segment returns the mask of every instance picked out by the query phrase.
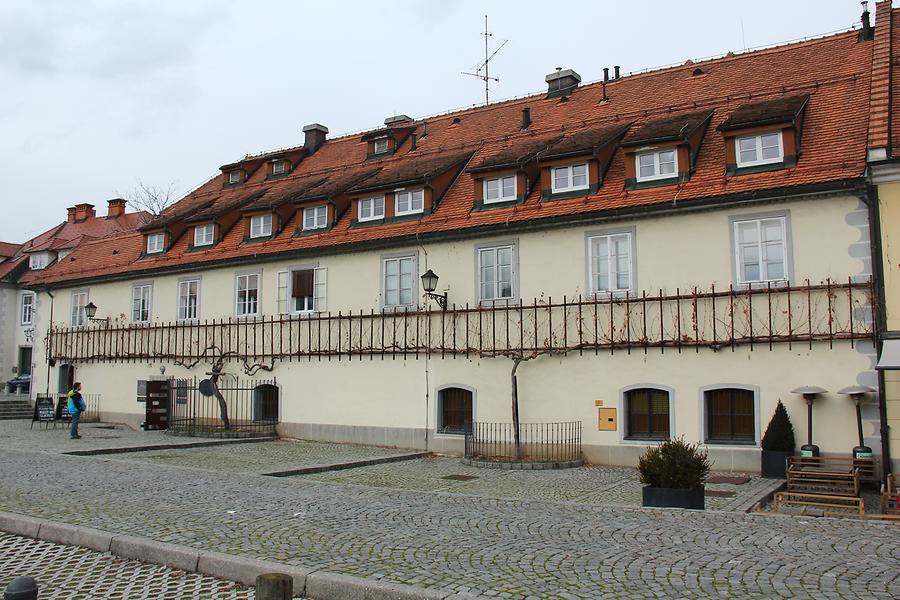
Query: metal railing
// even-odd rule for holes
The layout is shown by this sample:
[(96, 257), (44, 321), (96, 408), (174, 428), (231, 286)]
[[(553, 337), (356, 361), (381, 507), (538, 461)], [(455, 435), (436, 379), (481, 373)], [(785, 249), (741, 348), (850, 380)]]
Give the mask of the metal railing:
[(517, 430), (514, 423), (467, 422), (465, 426), (465, 458), (505, 461), (540, 462), (569, 462), (581, 460), (582, 447), (582, 421), (577, 421), (565, 422), (537, 423), (520, 423)]
[(220, 379), (218, 386), (222, 399), (214, 395), (206, 396), (201, 393), (196, 379), (175, 379), (170, 388), (168, 430), (171, 434), (202, 437), (246, 438), (274, 436), (279, 419), (280, 391), (274, 379), (245, 381), (231, 377)]
[[(100, 422), (100, 405), (102, 394), (81, 394), (86, 406), (86, 410), (81, 416), (80, 422)], [(54, 405), (56, 409), (56, 416), (57, 420), (69, 421), (70, 417), (67, 410), (68, 397), (67, 393), (57, 393), (49, 395), (54, 399)], [(39, 397), (46, 397), (46, 395), (39, 395)]]

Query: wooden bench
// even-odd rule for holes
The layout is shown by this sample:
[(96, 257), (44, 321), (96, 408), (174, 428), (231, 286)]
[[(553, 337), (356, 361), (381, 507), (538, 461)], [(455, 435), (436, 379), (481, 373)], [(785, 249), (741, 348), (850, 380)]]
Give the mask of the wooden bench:
[(788, 491), (804, 493), (817, 493), (831, 495), (859, 496), (860, 481), (864, 479), (863, 472), (870, 476), (878, 470), (877, 459), (857, 459), (838, 457), (808, 457), (794, 456), (788, 458), (787, 483)]
[(900, 476), (894, 474), (887, 477), (885, 482), (882, 486), (880, 504), (880, 512), (885, 515), (900, 515)]
[(814, 511), (821, 511), (821, 516), (846, 516), (850, 514), (856, 516), (864, 516), (865, 512), (864, 499), (842, 495), (812, 494), (787, 491), (789, 492), (777, 492), (775, 496), (774, 511), (778, 513), (786, 513), (785, 508), (797, 508), (800, 515), (812, 515)]

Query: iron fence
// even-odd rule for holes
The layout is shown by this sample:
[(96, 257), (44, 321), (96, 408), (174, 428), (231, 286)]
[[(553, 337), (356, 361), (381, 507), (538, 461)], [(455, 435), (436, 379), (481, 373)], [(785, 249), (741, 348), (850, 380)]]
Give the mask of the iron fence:
[[(100, 405), (102, 394), (81, 394), (86, 406), (86, 410), (81, 414), (80, 423), (91, 422), (100, 422)], [(56, 415), (56, 419), (66, 421), (70, 420), (70, 416), (67, 409), (68, 397), (68, 393), (59, 393), (50, 395), (54, 400)], [(38, 395), (42, 398), (46, 398), (48, 395)]]
[(465, 426), (465, 458), (507, 461), (542, 462), (573, 462), (581, 459), (582, 445), (582, 421), (577, 421), (565, 422), (537, 423), (520, 423), (517, 430), (514, 423), (467, 422)]
[(279, 420), (280, 396), (276, 380), (243, 380), (230, 376), (221, 378), (218, 383), (221, 399), (215, 395), (206, 396), (201, 391), (197, 379), (174, 379), (170, 386), (168, 429), (170, 434), (203, 437), (246, 438), (275, 436), (275, 428)]
[(829, 281), (792, 286), (766, 285), (741, 288), (675, 290), (674, 294), (663, 292), (590, 297), (541, 298), (528, 302), (484, 306), (452, 305), (445, 311), (368, 311), (268, 316), (255, 319), (225, 319), (143, 325), (121, 324), (50, 328), (46, 340), (49, 358), (65, 362), (141, 362), (166, 360), (189, 367), (218, 358), (242, 363), (248, 375), (273, 368), (275, 361), (418, 358), (423, 355), (497, 357), (520, 357), (545, 353), (594, 352), (699, 352), (701, 348), (734, 351), (738, 345), (772, 349), (774, 344), (804, 344), (846, 342), (875, 338), (875, 298), (871, 279), (840, 282)]

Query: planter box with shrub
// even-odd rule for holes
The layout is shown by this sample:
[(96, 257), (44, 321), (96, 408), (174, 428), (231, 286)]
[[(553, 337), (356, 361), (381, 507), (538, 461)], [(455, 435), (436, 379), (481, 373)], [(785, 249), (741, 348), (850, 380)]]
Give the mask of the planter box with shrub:
[(780, 400), (779, 400), (774, 414), (761, 441), (762, 452), (761, 457), (761, 475), (766, 478), (786, 478), (786, 458), (793, 455), (795, 450), (795, 441), (793, 428), (786, 410)]
[(702, 511), (705, 507), (705, 492), (704, 483), (710, 471), (710, 463), (706, 452), (700, 450), (699, 445), (687, 443), (680, 437), (647, 449), (641, 457), (639, 462), (640, 480), (645, 486), (642, 491), (642, 506), (698, 509)]

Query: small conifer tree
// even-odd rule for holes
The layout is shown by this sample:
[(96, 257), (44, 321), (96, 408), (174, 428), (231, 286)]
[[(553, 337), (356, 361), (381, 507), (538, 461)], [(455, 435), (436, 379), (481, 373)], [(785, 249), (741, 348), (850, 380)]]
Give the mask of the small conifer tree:
[(762, 439), (761, 445), (763, 450), (771, 451), (792, 452), (795, 450), (795, 439), (793, 427), (789, 417), (781, 401), (779, 400), (774, 414), (770, 422)]

